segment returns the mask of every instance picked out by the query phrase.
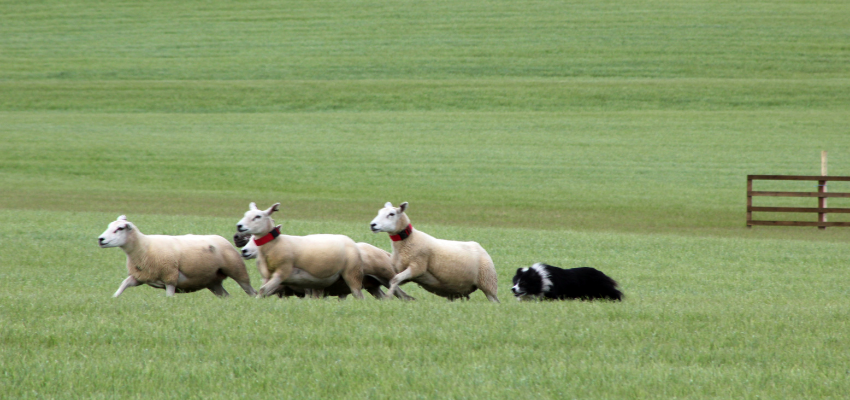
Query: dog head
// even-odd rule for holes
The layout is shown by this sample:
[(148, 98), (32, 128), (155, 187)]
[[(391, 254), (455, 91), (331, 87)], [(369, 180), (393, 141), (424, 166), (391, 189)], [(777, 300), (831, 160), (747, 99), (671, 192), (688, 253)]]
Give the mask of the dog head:
[(543, 264), (538, 263), (530, 267), (522, 268), (518, 268), (515, 275), (512, 280), (513, 284), (511, 291), (519, 300), (536, 297), (543, 296), (546, 291), (551, 287), (551, 283), (548, 272)]

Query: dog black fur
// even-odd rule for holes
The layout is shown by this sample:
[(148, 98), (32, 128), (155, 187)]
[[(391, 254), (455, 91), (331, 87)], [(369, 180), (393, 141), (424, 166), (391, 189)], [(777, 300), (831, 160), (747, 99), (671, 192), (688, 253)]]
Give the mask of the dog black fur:
[(513, 279), (512, 293), (520, 300), (530, 298), (551, 299), (555, 300), (572, 299), (588, 300), (603, 299), (620, 301), (624, 297), (622, 292), (617, 289), (617, 282), (600, 271), (593, 268), (587, 267), (564, 269), (541, 263), (536, 263), (531, 267), (518, 269)]

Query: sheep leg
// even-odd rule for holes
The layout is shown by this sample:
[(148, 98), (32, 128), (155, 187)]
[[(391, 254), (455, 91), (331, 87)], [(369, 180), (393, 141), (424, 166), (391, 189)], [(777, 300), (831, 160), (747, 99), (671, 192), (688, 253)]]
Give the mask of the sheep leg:
[(399, 287), (396, 289), (395, 296), (398, 298), (406, 301), (415, 300), (415, 298), (409, 295), (405, 292)]
[(229, 266), (224, 269), (224, 274), (236, 281), (246, 294), (250, 296), (255, 296), (256, 292), (250, 284), (250, 278), (245, 268), (244, 263), (241, 259), (238, 259), (238, 263)]
[(366, 289), (368, 293), (369, 293), (374, 297), (377, 299), (382, 299), (386, 298), (386, 294), (382, 291), (380, 287), (372, 287)]
[(250, 284), (251, 283), (244, 282), (240, 282), (236, 281), (243, 290), (247, 294), (250, 296), (256, 296), (256, 292)]
[(350, 290), (352, 295), (357, 299), (364, 299), (364, 295), (363, 295), (361, 290), (362, 286), (362, 272), (360, 275), (360, 279), (357, 279), (346, 274), (343, 275), (343, 279), (348, 286)]
[(220, 282), (211, 285), (207, 288), (211, 291), (217, 296), (220, 297), (225, 297), (229, 296), (229, 294), (225, 289), (221, 283)]
[(258, 255), (256, 264), (259, 272), (262, 279), (262, 284), (265, 284), (269, 279), (269, 275), (270, 275), (266, 265), (264, 257)]
[(484, 293), (488, 300), (495, 303), (499, 303), (497, 296), (498, 285), (497, 284), (497, 276), (492, 259), (485, 253), (480, 261), (479, 268), (479, 278), (478, 276), (479, 283), (478, 287)]
[(118, 297), (126, 288), (131, 287), (138, 286), (142, 284), (138, 281), (132, 276), (128, 276), (122, 283), (114, 294), (113, 297)]
[(390, 284), (390, 288), (386, 294), (388, 298), (392, 298), (395, 294), (401, 284), (411, 279), (413, 275), (412, 269), (414, 269), (412, 265), (401, 272), (397, 274), (391, 279)]
[(174, 295), (176, 291), (176, 287), (177, 286), (173, 285), (166, 284), (166, 296), (170, 297), (174, 296)]
[[(496, 274), (495, 269), (490, 269), (490, 266), (483, 275), (485, 275), (485, 279), (478, 278), (484, 282), (478, 287), (483, 292), (487, 299), (494, 303), (498, 303), (500, 298), (496, 297), (496, 291), (500, 290), (496, 283)], [(465, 297), (469, 298), (469, 294)]]
[(365, 298), (361, 290), (363, 287), (363, 280), (364, 276), (360, 262), (354, 264), (350, 264), (341, 274), (345, 283), (349, 288), (353, 297), (361, 300)]
[(265, 284), (260, 287), (259, 292), (259, 297), (266, 297), (272, 294), (277, 287), (282, 283), (283, 279), (279, 274), (275, 273)]
[[(405, 292), (399, 287), (396, 291), (395, 296), (396, 297), (403, 300), (415, 300), (415, 298), (409, 295)], [(374, 277), (379, 281), (382, 286), (389, 288), (390, 286), (389, 281), (382, 278)], [(383, 297), (379, 297), (380, 300), (387, 297), (390, 295), (384, 294), (381, 289)], [(380, 287), (377, 289), (380, 290)]]

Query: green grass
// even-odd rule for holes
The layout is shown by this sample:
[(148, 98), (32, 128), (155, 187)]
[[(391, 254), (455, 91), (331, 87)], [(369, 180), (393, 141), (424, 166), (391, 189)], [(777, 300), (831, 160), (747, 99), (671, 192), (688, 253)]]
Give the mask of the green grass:
[(14, 80), (0, 83), (4, 93), (0, 98), (0, 109), (18, 111), (35, 109), (57, 111), (224, 113), (240, 112), (357, 111), (445, 111), (449, 110), (513, 112), (520, 111), (627, 111), (632, 110), (729, 111), (817, 109), (841, 111), (850, 98), (850, 79), (742, 79), (678, 78), (602, 78), (568, 77), (564, 78), (486, 78), (438, 80), (402, 79), (380, 80), (249, 80), (245, 81), (189, 80), (174, 81), (114, 80), (79, 81), (73, 80)]
[[(848, 311), (846, 304), (850, 283), (843, 243), (778, 240), (746, 240), (610, 233), (546, 232), (531, 229), (442, 227), (423, 223), (417, 226), (439, 236), (479, 240), (491, 253), (499, 270), (501, 305), (489, 304), (479, 292), (468, 302), (448, 303), (408, 284), (417, 302), (262, 300), (246, 297), (232, 281), (226, 282), (231, 298), (215, 301), (209, 292), (165, 298), (163, 291), (145, 287), (131, 288), (118, 299), (109, 298), (125, 274), (121, 250), (97, 248), (95, 238), (114, 216), (105, 214), (32, 211), (2, 211), (3, 259), (15, 259), (15, 268), (3, 267), (1, 279), (8, 283), (0, 296), (5, 393), (12, 397), (217, 397), (282, 395), (286, 397), (542, 397), (557, 398), (722, 397), (726, 398), (835, 397), (847, 391)], [(514, 268), (533, 260), (545, 260), (565, 266), (596, 266), (618, 279), (628, 298), (622, 303), (519, 303), (509, 298), (507, 283)], [(145, 215), (132, 219), (142, 231), (169, 233), (219, 233), (229, 228), (232, 218)], [(281, 221), (290, 233), (338, 232), (388, 248), (387, 236), (370, 234), (360, 223)], [(30, 225), (50, 227), (50, 232), (27, 232)], [(252, 281), (259, 280), (251, 265)]]
[(114, 80), (170, 80), (435, 79), (485, 77), (605, 77), (804, 78), (847, 78), (848, 47), (846, 25), (849, 4), (839, 1), (788, 1), (772, 2), (738, 1), (699, 2), (683, 1), (529, 1), (520, 3), (502, 0), (460, 2), (448, 1), (285, 1), (215, 2), (200, 4), (177, 1), (103, 3), (79, 0), (74, 2), (48, 1), (35, 4), (7, 2), (2, 6), (4, 60), (9, 60), (0, 77), (11, 79)]
[[(98, 2), (78, 0), (0, 3), (0, 398), (7, 398), (668, 398), (843, 398), (850, 389), (847, 229), (744, 228), (746, 174), (818, 174), (820, 150), (829, 150), (830, 175), (850, 175), (850, 36), (850, 3), (838, 1), (474, 1)], [(284, 204), (276, 219), (289, 234), (339, 233), (389, 249), (387, 236), (370, 234), (367, 225), (385, 201), (409, 201), (413, 225), (440, 238), (478, 241), (491, 253), (499, 274), (501, 305), (489, 304), (479, 292), (468, 302), (448, 303), (409, 283), (405, 288), (417, 302), (260, 300), (247, 297), (229, 280), (227, 300), (200, 293), (170, 297), (150, 287), (130, 288), (118, 300), (110, 297), (126, 274), (120, 249), (98, 249), (95, 239), (121, 213), (149, 234), (230, 234), (250, 202)], [(517, 303), (508, 294), (514, 269), (539, 261), (567, 267), (594, 266), (618, 280), (627, 297), (624, 302)], [(808, 183), (758, 182), (760, 190), (815, 190)], [(812, 199), (757, 199), (758, 205), (815, 206)], [(260, 283), (253, 261), (247, 263), (255, 288)], [(850, 207), (848, 200), (829, 199), (830, 206)], [(850, 185), (837, 183), (829, 190), (850, 192)]]
[[(850, 148), (848, 113), (825, 110), (777, 112), (706, 112), (688, 111), (463, 113), (459, 112), (378, 112), (235, 114), (116, 114), (5, 112), (0, 132), (7, 140), (0, 147), (6, 156), (0, 161), (0, 181), (8, 190), (0, 205), (17, 208), (239, 216), (251, 200), (263, 204), (283, 202), (282, 218), (344, 220), (366, 224), (386, 201), (409, 201), (419, 220), (460, 225), (534, 227), (548, 229), (613, 230), (635, 232), (714, 232), (739, 235), (744, 225), (746, 174), (759, 173), (819, 174), (819, 150)], [(837, 150), (831, 157), (831, 174), (850, 174), (850, 159)], [(815, 200), (795, 199), (799, 206), (812, 206)], [(830, 199), (834, 207), (848, 202)]]

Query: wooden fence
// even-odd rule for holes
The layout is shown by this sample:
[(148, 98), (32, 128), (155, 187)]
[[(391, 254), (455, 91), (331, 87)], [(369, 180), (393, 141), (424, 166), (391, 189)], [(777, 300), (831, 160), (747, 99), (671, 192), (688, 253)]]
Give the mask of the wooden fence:
[[(850, 227), (850, 222), (827, 222), (827, 213), (850, 213), (850, 208), (827, 208), (825, 199), (829, 197), (842, 198), (850, 198), (850, 193), (827, 192), (827, 181), (850, 181), (850, 176), (805, 176), (783, 175), (747, 175), (747, 228), (756, 225), (787, 226), (816, 226), (822, 229), (829, 227)], [(813, 181), (818, 182), (817, 192), (786, 192), (764, 191), (753, 191), (753, 180)], [(753, 207), (752, 198), (757, 196), (780, 197), (810, 197), (818, 199), (818, 207)], [(778, 221), (752, 220), (752, 212), (781, 212), (804, 213), (818, 213), (818, 221)]]

